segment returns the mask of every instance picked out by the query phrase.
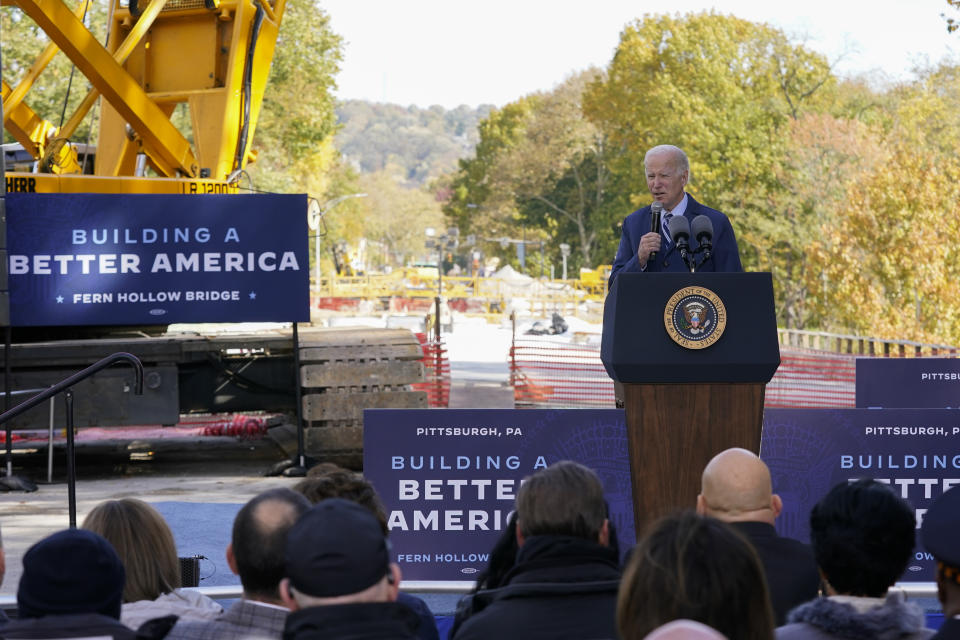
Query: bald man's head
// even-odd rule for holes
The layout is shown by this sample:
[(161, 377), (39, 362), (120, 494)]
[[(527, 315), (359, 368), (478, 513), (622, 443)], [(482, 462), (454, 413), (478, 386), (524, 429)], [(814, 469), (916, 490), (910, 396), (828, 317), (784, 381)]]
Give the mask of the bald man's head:
[(698, 513), (709, 515), (728, 522), (739, 521), (760, 521), (772, 524), (783, 507), (779, 496), (773, 494), (769, 469), (759, 457), (746, 449), (732, 448), (717, 454), (705, 467), (702, 477), (701, 492), (697, 500)]

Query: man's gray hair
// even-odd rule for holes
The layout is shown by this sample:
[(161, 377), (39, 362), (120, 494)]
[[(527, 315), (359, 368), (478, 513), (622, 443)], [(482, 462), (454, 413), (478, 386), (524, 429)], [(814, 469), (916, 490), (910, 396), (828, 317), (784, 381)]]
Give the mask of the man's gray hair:
[(518, 492), (516, 500), (517, 521), (521, 534), (526, 538), (538, 535), (561, 535), (577, 537), (596, 542), (604, 522), (607, 518), (607, 508), (603, 493), (603, 486), (595, 472), (581, 464), (571, 461), (561, 461), (535, 473), (524, 481)]
[(688, 173), (688, 181), (689, 177), (690, 167), (688, 158), (684, 151), (677, 146), (664, 144), (666, 145), (658, 145), (651, 148), (646, 152), (644, 159), (644, 165), (646, 170), (647, 159), (652, 155), (666, 152), (673, 154), (675, 164), (680, 170)]

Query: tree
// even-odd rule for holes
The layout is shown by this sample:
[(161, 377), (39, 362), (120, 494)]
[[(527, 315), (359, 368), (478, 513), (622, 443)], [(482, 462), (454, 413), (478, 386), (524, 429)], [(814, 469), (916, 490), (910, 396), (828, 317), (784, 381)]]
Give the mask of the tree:
[(489, 174), (500, 155), (520, 140), (525, 123), (532, 109), (532, 99), (524, 98), (493, 111), (478, 124), (479, 139), (473, 157), (460, 160), (458, 171), (449, 184), (450, 198), (443, 211), (459, 228), (462, 234), (493, 235), (502, 234), (511, 228), (510, 222), (514, 213), (509, 203), (503, 203), (493, 190)]
[(818, 241), (826, 252), (837, 248), (838, 220), (844, 217), (849, 207), (847, 199), (850, 187), (871, 174), (887, 160), (889, 156), (876, 131), (861, 122), (822, 114), (809, 113), (789, 123), (787, 131), (788, 155), (778, 167), (778, 177), (783, 189), (776, 207), (779, 213), (775, 221), (761, 221), (764, 225), (760, 231), (770, 242), (770, 249), (763, 255), (767, 263), (760, 265), (774, 272), (778, 283), (777, 307), (784, 327), (800, 329), (823, 326), (830, 322), (831, 308), (824, 296), (822, 272), (811, 263), (810, 247)]
[(491, 108), (482, 106), (475, 109), (463, 106), (449, 111), (437, 106), (426, 109), (388, 104), (371, 103), (358, 100), (347, 100), (336, 105), (340, 126), (336, 135), (337, 147), (348, 161), (365, 173), (383, 170), (392, 163), (403, 167), (402, 178), (410, 188), (419, 188), (432, 179), (456, 170), (458, 160), (472, 152), (476, 142), (477, 121), (488, 114)]
[(559, 256), (559, 243), (567, 242), (577, 249), (573, 264), (594, 267), (597, 260), (608, 260), (615, 249), (614, 221), (622, 216), (624, 202), (613, 204), (605, 137), (599, 129), (583, 117), (582, 98), (585, 87), (603, 74), (595, 69), (573, 75), (550, 92), (531, 94), (490, 115), (481, 125), (476, 157), (461, 163), (461, 169), (453, 183), (454, 198), (446, 210), (463, 225), (484, 229), (487, 236), (498, 234), (550, 242), (554, 255)]
[[(703, 13), (677, 17), (663, 15), (647, 16), (624, 29), (605, 81), (597, 82), (585, 98), (586, 115), (605, 132), (620, 153), (614, 169), (632, 184), (631, 199), (638, 205), (646, 201), (643, 156), (647, 148), (664, 143), (676, 144), (688, 153), (691, 163), (691, 191), (712, 205), (730, 213), (738, 233), (747, 230), (756, 217), (771, 217), (765, 206), (770, 193), (778, 190), (774, 169), (784, 156), (785, 146), (782, 134), (788, 119), (799, 115), (805, 102), (829, 81), (829, 66), (823, 58), (799, 46), (791, 46), (780, 31), (730, 16)], [(763, 248), (763, 239), (746, 236), (747, 243)]]
[(444, 220), (441, 205), (430, 191), (421, 189), (417, 190), (405, 188), (394, 172), (388, 170), (360, 176), (359, 184), (368, 197), (358, 202), (360, 229), (361, 236), (378, 246), (379, 251), (372, 253), (368, 266), (376, 267), (389, 266), (402, 266), (427, 253), (425, 246), (425, 229), (431, 227), (441, 232), (444, 228)]
[[(25, 103), (42, 118), (59, 127), (72, 114), (85, 96), (90, 86), (87, 80), (64, 53), (58, 52), (40, 75), (28, 94)], [(16, 6), (5, 6), (0, 9), (0, 28), (2, 49), (3, 79), (12, 87), (16, 87), (39, 54), (50, 42), (44, 31)], [(106, 25), (106, 3), (92, 1), (83, 16), (83, 22), (91, 32), (104, 42)], [(72, 137), (74, 141), (96, 143), (94, 116), (88, 114)], [(9, 135), (4, 129), (4, 142), (11, 142)]]
[(316, 195), (326, 194), (329, 186), (328, 173), (333, 166), (337, 155), (333, 142), (336, 123), (334, 90), (336, 86), (334, 78), (342, 58), (342, 38), (331, 30), (329, 15), (324, 12), (317, 0), (289, 0), (279, 32), (268, 84), (252, 146), (259, 151), (258, 161), (247, 170), (258, 189), (286, 192), (305, 192)]
[[(710, 12), (682, 16), (648, 15), (625, 28), (605, 80), (594, 83), (584, 98), (586, 116), (603, 131), (616, 153), (611, 161), (612, 170), (633, 207), (648, 203), (643, 162), (645, 151), (656, 144), (672, 143), (686, 150), (692, 167), (688, 191), (700, 200), (729, 214), (735, 229), (745, 269), (772, 269), (779, 301), (792, 301), (794, 297), (783, 294), (796, 273), (797, 262), (783, 268), (771, 263), (770, 256), (796, 257), (803, 252), (806, 233), (799, 233), (783, 220), (784, 187), (782, 180), (791, 151), (788, 147), (790, 123), (812, 110), (823, 109), (823, 97), (836, 84), (825, 58), (791, 42), (780, 31), (768, 26)], [(780, 308), (780, 319), (801, 315), (798, 311)], [(809, 217), (795, 218), (793, 226), (810, 222)]]
[(960, 115), (956, 114), (960, 92), (957, 87), (958, 67), (946, 67), (932, 71), (916, 83), (896, 89), (890, 97), (891, 107), (882, 139), (890, 153), (868, 174), (850, 183), (844, 215), (837, 217), (834, 232), (811, 245), (811, 259), (824, 275), (824, 294), (832, 326), (839, 330), (889, 338), (956, 344), (960, 341), (960, 263), (954, 238), (960, 234), (960, 160)]
[[(960, 22), (956, 19), (952, 17), (948, 17), (947, 15), (942, 13), (941, 15), (946, 21), (948, 33), (952, 33), (960, 27)], [(960, 9), (960, 0), (946, 0), (947, 5), (954, 10)]]
[(599, 71), (591, 70), (571, 77), (549, 93), (531, 96), (531, 109), (518, 139), (498, 156), (489, 173), (492, 200), (516, 209), (520, 222), (542, 229), (552, 240), (555, 247), (561, 242), (568, 242), (578, 249), (584, 266), (594, 266), (598, 236), (607, 232), (604, 238), (608, 246), (612, 235), (612, 214), (607, 206), (610, 175), (607, 163), (605, 138), (600, 131), (583, 117), (581, 99), (585, 86), (600, 75)]

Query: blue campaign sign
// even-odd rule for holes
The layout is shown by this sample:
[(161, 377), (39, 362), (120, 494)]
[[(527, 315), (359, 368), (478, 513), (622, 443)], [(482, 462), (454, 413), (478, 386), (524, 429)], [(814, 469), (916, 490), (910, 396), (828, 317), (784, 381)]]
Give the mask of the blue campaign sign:
[(405, 580), (471, 580), (487, 564), (489, 553), (514, 508), (514, 500), (521, 480), (535, 471), (565, 458), (577, 461), (595, 470), (603, 482), (613, 524), (623, 550), (635, 541), (624, 416), (621, 410), (473, 410), (365, 410), (364, 415), (364, 476), (374, 484), (387, 510), (392, 545)]
[[(784, 510), (776, 524), (780, 534), (809, 542), (809, 514), (815, 503), (835, 485), (844, 481), (868, 477), (887, 483), (915, 508), (919, 527), (923, 515), (935, 499), (952, 486), (960, 484), (960, 412), (948, 410), (866, 409), (829, 410), (797, 410), (779, 409), (765, 411), (761, 456), (770, 468), (775, 491), (783, 498)], [(902, 581), (934, 581), (935, 567), (932, 559), (919, 545)]]
[[(386, 507), (394, 552), (407, 580), (470, 580), (487, 565), (488, 555), (513, 508), (520, 480), (542, 467), (567, 458), (592, 467), (601, 478), (622, 550), (632, 546), (635, 539), (624, 413), (619, 410), (387, 410), (364, 411), (364, 474), (373, 483)], [(960, 412), (945, 410), (766, 410), (760, 456), (770, 467), (774, 489), (783, 499), (784, 509), (776, 524), (780, 534), (809, 542), (809, 515), (813, 506), (837, 483), (868, 476), (888, 483), (915, 508), (919, 523), (933, 500), (960, 481)], [(932, 581), (935, 573), (932, 560), (919, 545), (902, 581)]]
[(857, 358), (856, 363), (856, 407), (861, 408), (881, 407), (886, 408), (960, 408), (960, 359), (954, 358)]
[(120, 325), (188, 322), (309, 321), (309, 275), (307, 246), (306, 195), (275, 194), (241, 195), (30, 194), (10, 193), (6, 199), (11, 319), (13, 326)]

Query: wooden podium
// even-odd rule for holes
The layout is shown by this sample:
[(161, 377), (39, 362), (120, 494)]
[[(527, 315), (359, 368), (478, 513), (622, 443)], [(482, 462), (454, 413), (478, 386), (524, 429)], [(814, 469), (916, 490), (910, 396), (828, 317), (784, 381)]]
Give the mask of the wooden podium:
[(601, 358), (611, 378), (623, 384), (635, 523), (638, 540), (650, 522), (677, 508), (694, 507), (704, 466), (717, 453), (729, 447), (741, 447), (759, 454), (765, 386), (780, 364), (771, 274), (767, 273), (622, 273), (617, 276), (605, 302)]

